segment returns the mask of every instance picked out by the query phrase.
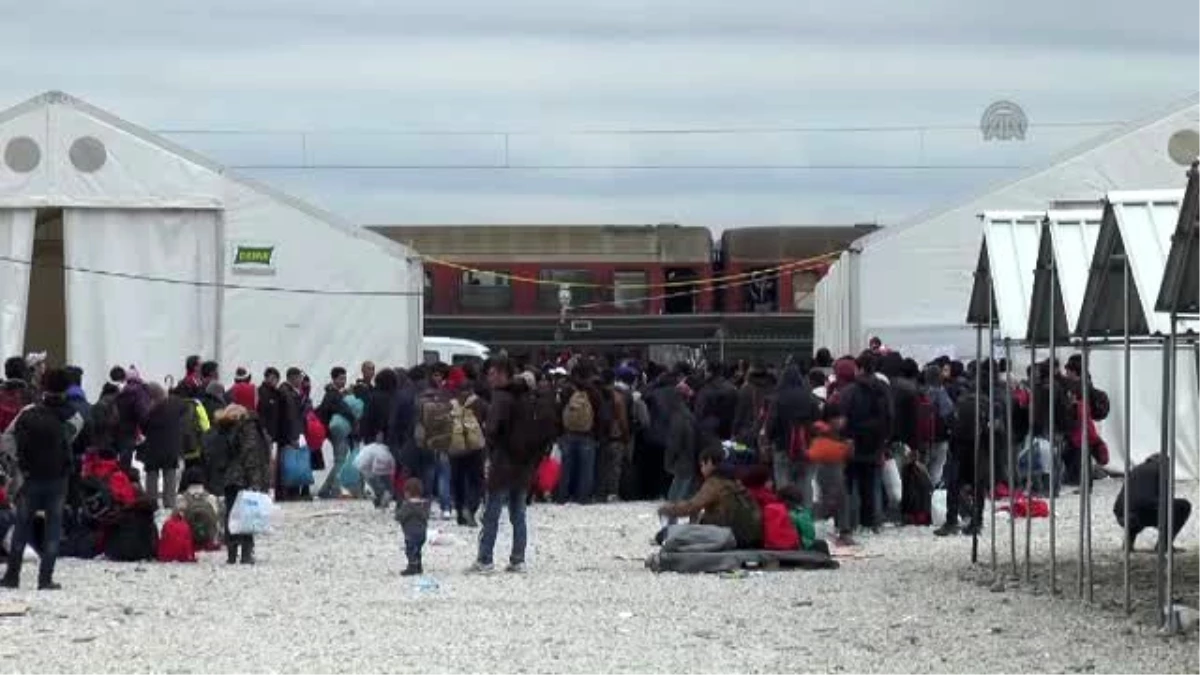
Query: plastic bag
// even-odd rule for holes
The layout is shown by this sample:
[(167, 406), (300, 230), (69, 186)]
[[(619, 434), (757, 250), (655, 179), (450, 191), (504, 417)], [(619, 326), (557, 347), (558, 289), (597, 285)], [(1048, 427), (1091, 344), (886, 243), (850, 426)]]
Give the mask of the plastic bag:
[(287, 447), (280, 450), (281, 481), (285, 487), (300, 487), (312, 485), (314, 481), (313, 477), (312, 454), (308, 447)]
[(898, 508), (901, 502), (903, 492), (901, 476), (895, 458), (890, 458), (884, 461), (882, 469), (882, 477), (883, 485), (888, 502), (888, 504)]
[(229, 521), (228, 525), (230, 534), (249, 534), (254, 535), (265, 534), (270, 532), (272, 517), (276, 508), (270, 496), (264, 493), (248, 490), (242, 490), (238, 494), (229, 515)]
[(357, 467), (357, 462), (360, 450), (356, 447), (343, 461), (340, 467), (338, 467), (338, 480), (343, 487), (350, 488), (359, 485), (362, 481), (362, 475)]
[(931, 503), (931, 524), (935, 527), (940, 527), (945, 524), (947, 512), (947, 506), (946, 504), (947, 494), (945, 489), (938, 489), (933, 492)]
[(379, 443), (372, 443), (363, 446), (359, 452), (355, 461), (355, 466), (362, 475), (369, 476), (391, 475), (395, 469), (395, 461), (386, 445)]

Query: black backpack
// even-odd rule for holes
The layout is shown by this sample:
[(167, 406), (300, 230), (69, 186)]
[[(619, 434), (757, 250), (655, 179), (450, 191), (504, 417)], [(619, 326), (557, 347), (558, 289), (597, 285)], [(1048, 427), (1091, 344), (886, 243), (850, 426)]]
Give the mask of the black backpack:
[(155, 523), (153, 506), (140, 503), (123, 511), (105, 541), (105, 556), (112, 561), (131, 562), (150, 560), (155, 557), (158, 535)]
[(116, 503), (110, 487), (107, 481), (94, 475), (82, 479), (79, 484), (80, 504), (80, 510), (79, 517), (81, 522), (87, 525), (104, 527), (115, 524), (118, 520), (121, 514), (120, 506)]

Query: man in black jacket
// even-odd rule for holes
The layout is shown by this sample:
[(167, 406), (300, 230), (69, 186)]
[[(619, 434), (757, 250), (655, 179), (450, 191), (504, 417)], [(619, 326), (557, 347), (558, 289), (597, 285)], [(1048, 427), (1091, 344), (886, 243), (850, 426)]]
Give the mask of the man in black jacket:
[(71, 445), (85, 422), (65, 399), (70, 380), (64, 371), (56, 369), (47, 372), (44, 381), (43, 402), (23, 412), (13, 425), (13, 432), (17, 447), (18, 463), (23, 482), (17, 498), (17, 516), (12, 540), (8, 553), (7, 569), (0, 586), (18, 589), (24, 550), (33, 532), (35, 513), (44, 512), (45, 533), (39, 568), (38, 590), (55, 590), (61, 587), (52, 580), (61, 538), (62, 511), (72, 464)]
[(707, 443), (729, 440), (733, 437), (734, 418), (736, 413), (738, 401), (738, 389), (727, 379), (725, 366), (717, 361), (707, 365), (707, 379), (696, 395), (695, 414)]
[[(1130, 520), (1128, 526), (1127, 549), (1132, 550), (1137, 536), (1143, 530), (1149, 528), (1159, 528), (1162, 460), (1161, 454), (1154, 454), (1132, 469), (1129, 478)], [(1172, 505), (1172, 530), (1170, 539), (1172, 543), (1187, 522), (1192, 509), (1191, 502), (1182, 498), (1175, 498)], [(1113, 511), (1118, 523), (1124, 526), (1125, 492), (1123, 488), (1115, 500)], [(1166, 544), (1166, 539), (1160, 531), (1158, 542), (1160, 548)]]

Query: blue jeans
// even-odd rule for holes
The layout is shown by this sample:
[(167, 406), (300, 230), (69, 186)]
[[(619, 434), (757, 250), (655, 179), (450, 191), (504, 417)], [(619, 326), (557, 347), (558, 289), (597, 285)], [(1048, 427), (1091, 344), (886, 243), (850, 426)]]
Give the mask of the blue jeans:
[(526, 487), (514, 487), (490, 492), (486, 499), (482, 521), (477, 562), (486, 565), (492, 565), (494, 548), (498, 532), (500, 512), (506, 505), (513, 530), (510, 564), (524, 564), (527, 540), (526, 505)]
[(577, 434), (567, 434), (560, 439), (560, 448), (562, 455), (562, 474), (557, 492), (558, 502), (573, 501), (579, 503), (586, 503), (591, 499), (594, 488), (597, 444), (595, 438), (589, 435)]
[(51, 583), (62, 536), (62, 513), (66, 492), (67, 478), (42, 480), (26, 480), (17, 499), (16, 521), (7, 563), (5, 578), (14, 581), (19, 580), (24, 551), (33, 530), (34, 516), (39, 510), (45, 513), (45, 540), (41, 549), (38, 581), (39, 586)]
[(377, 507), (381, 507), (385, 506), (392, 491), (392, 477), (389, 475), (369, 475), (366, 480), (374, 495), (374, 502)]
[(422, 564), (422, 551), (423, 547), (426, 542), (426, 531), (422, 528), (419, 534), (410, 535), (406, 533), (405, 536), (404, 546), (406, 559), (409, 565), (418, 566)]
[(451, 483), (451, 465), (449, 457), (444, 453), (440, 453), (435, 465), (436, 481), (436, 496), (439, 506), (443, 513), (452, 511), (453, 506), (452, 502)]
[(331, 434), (329, 438), (333, 448), (334, 460), (318, 493), (320, 497), (330, 498), (339, 496), (343, 487), (352, 490), (358, 486), (342, 486), (340, 480), (340, 472), (350, 453), (351, 448), (348, 436), (336, 436)]

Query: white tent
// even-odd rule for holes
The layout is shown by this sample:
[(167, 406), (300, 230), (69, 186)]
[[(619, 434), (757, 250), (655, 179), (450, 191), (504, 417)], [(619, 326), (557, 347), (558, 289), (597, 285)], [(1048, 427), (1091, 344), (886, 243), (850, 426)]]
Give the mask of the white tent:
[[(1116, 191), (1108, 193), (1082, 300), (1074, 335), (1121, 341), (1124, 333), (1126, 271), (1128, 267), (1130, 334), (1135, 337), (1170, 333), (1169, 316), (1154, 310), (1184, 194), (1182, 190), (1152, 190), (1144, 191)], [(1159, 451), (1162, 434), (1163, 360), (1161, 345), (1134, 348), (1131, 359), (1131, 401), (1132, 445), (1127, 456), (1135, 463)], [(1196, 353), (1190, 346), (1178, 351), (1178, 377), (1175, 397), (1177, 420), (1174, 447), (1177, 459), (1177, 479), (1196, 479), (1200, 474), (1200, 397)], [(1095, 384), (1111, 393), (1112, 415), (1100, 425), (1100, 431), (1113, 452), (1110, 468), (1121, 469), (1126, 452), (1122, 440), (1125, 411), (1120, 392), (1124, 382), (1123, 354), (1119, 347), (1093, 350), (1090, 369)], [(1180, 322), (1179, 332), (1196, 331), (1197, 322)]]
[(410, 249), (248, 180), (92, 106), (61, 93), (49, 92), (0, 114), (0, 355), (48, 349), (52, 359), (83, 367), (89, 390), (96, 391), (112, 365), (136, 364), (146, 378), (180, 377), (185, 355), (199, 354), (233, 368), (302, 367), (323, 382), (330, 367), (370, 359), (386, 364), (409, 365), (420, 361), (423, 275), (420, 260)]
[(1038, 236), (1045, 212), (1021, 212), (999, 211), (982, 214), (983, 234), (967, 318), (967, 324), (986, 327), (989, 321), (988, 292), (992, 295), (991, 319), (997, 326), (995, 337), (999, 340), (1019, 340), (1023, 337), (1029, 313), (1033, 282), (1033, 272), (1038, 254)]
[[(980, 233), (978, 214), (997, 209), (1044, 210), (1055, 200), (1094, 202), (1110, 190), (1132, 185), (1167, 185), (1179, 182), (1186, 165), (1196, 158), (1195, 141), (1200, 109), (1194, 97), (1165, 114), (1107, 135), (1040, 170), (949, 209), (916, 218), (908, 223), (882, 229), (854, 243), (861, 252), (842, 259), (822, 282), (839, 285), (837, 295), (818, 288), (815, 316), (817, 343), (839, 353), (861, 350), (870, 336), (879, 335), (886, 344), (921, 357), (945, 353), (967, 358), (974, 353), (974, 332), (962, 323), (962, 308), (967, 305)], [(826, 326), (837, 322), (850, 328), (845, 334), (835, 333)], [(848, 319), (838, 313), (853, 311)], [(839, 273), (849, 278), (837, 282)]]

